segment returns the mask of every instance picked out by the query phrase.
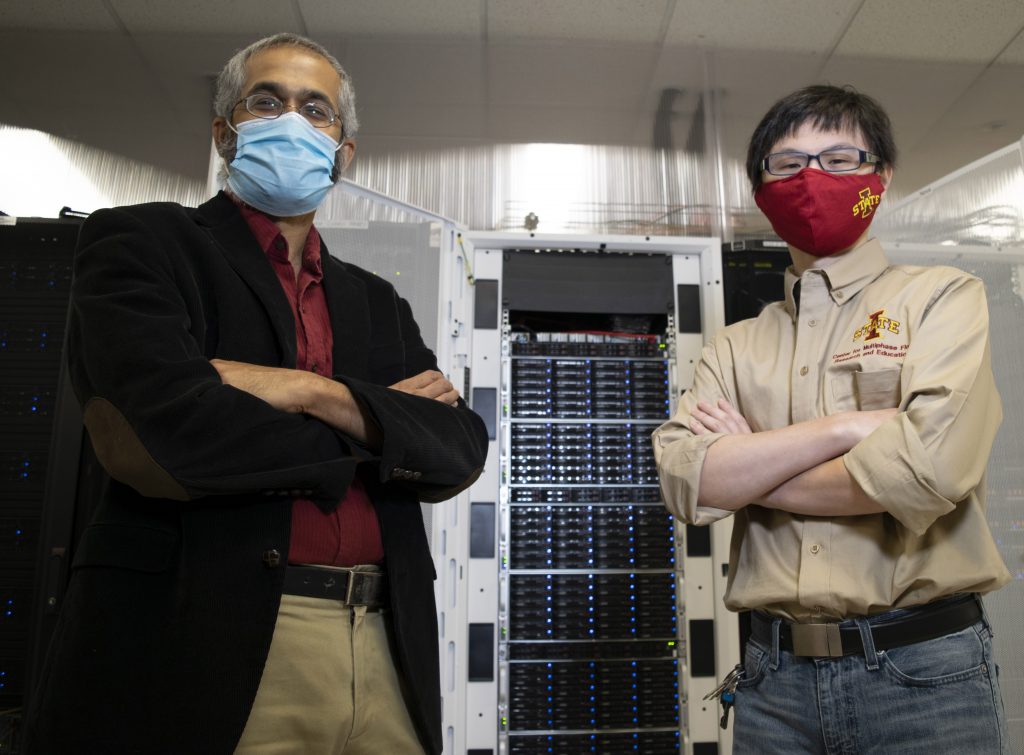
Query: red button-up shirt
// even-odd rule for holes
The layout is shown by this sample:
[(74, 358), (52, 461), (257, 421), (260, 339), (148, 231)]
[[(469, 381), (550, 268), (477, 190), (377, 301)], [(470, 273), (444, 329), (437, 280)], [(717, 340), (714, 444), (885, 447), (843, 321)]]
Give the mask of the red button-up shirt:
[[(333, 337), (327, 304), (322, 284), (323, 274), (320, 236), (315, 228), (311, 228), (303, 250), (301, 267), (297, 277), (288, 256), (288, 243), (269, 217), (235, 199), (243, 216), (272, 265), (292, 309), (296, 332), (296, 368), (330, 377), (333, 373)], [(296, 499), (293, 503), (289, 562), (343, 566), (384, 563), (383, 545), (376, 512), (361, 482), (356, 477), (338, 507), (328, 514), (308, 499)]]

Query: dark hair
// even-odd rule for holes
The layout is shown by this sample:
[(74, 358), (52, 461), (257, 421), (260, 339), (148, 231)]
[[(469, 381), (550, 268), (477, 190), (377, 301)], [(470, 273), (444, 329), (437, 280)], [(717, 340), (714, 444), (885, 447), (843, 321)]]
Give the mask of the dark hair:
[(746, 161), (746, 170), (754, 191), (762, 184), (762, 162), (774, 145), (784, 138), (793, 134), (808, 121), (821, 130), (835, 130), (846, 129), (859, 132), (865, 138), (867, 149), (881, 158), (876, 170), (895, 165), (896, 149), (889, 117), (878, 102), (867, 95), (857, 92), (852, 86), (812, 85), (791, 93), (774, 104), (755, 129), (749, 143)]

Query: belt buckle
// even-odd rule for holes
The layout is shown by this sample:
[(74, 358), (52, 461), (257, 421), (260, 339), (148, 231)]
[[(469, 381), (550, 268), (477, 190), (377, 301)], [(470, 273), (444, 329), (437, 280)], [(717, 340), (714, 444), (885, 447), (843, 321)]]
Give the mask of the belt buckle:
[(376, 599), (379, 583), (375, 581), (383, 575), (378, 572), (350, 571), (346, 590), (345, 601), (346, 605), (369, 605)]
[(838, 657), (843, 656), (843, 652), (840, 629), (838, 623), (797, 623), (789, 626), (793, 643), (793, 649), (794, 655), (801, 656), (824, 657)]

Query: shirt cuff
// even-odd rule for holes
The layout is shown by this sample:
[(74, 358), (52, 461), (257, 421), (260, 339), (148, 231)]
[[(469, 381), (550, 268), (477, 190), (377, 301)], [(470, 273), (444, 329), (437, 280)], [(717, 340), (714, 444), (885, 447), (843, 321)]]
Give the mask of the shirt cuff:
[(900, 414), (894, 420), (883, 424), (844, 456), (844, 462), (848, 472), (866, 494), (884, 508), (898, 521), (916, 535), (921, 536), (936, 519), (952, 511), (956, 505), (936, 491), (936, 477), (931, 460), (906, 414)]
[(734, 512), (709, 507), (699, 506), (698, 501), (701, 472), (708, 449), (725, 434), (693, 435), (687, 431), (682, 436), (676, 432), (658, 432), (654, 438), (654, 449), (663, 500), (673, 515), (687, 524), (706, 525), (732, 514)]

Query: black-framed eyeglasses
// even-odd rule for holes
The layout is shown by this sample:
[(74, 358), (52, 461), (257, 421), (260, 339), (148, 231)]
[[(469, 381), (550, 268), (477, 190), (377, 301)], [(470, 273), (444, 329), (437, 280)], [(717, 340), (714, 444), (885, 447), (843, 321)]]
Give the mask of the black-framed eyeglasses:
[(304, 117), (310, 124), (317, 128), (326, 128), (338, 121), (338, 116), (330, 106), (320, 100), (311, 100), (296, 107), (287, 105), (280, 99), (274, 95), (263, 93), (256, 93), (239, 100), (232, 108), (236, 108), (243, 103), (248, 113), (258, 118), (270, 120), (278, 118), (286, 111), (290, 109), (294, 110)]
[(795, 151), (787, 151), (770, 154), (762, 161), (761, 168), (774, 176), (790, 176), (809, 166), (811, 160), (817, 160), (821, 168), (827, 172), (838, 173), (855, 171), (865, 164), (878, 164), (882, 161), (878, 156), (861, 149), (849, 147), (832, 149), (816, 154), (811, 154)]

